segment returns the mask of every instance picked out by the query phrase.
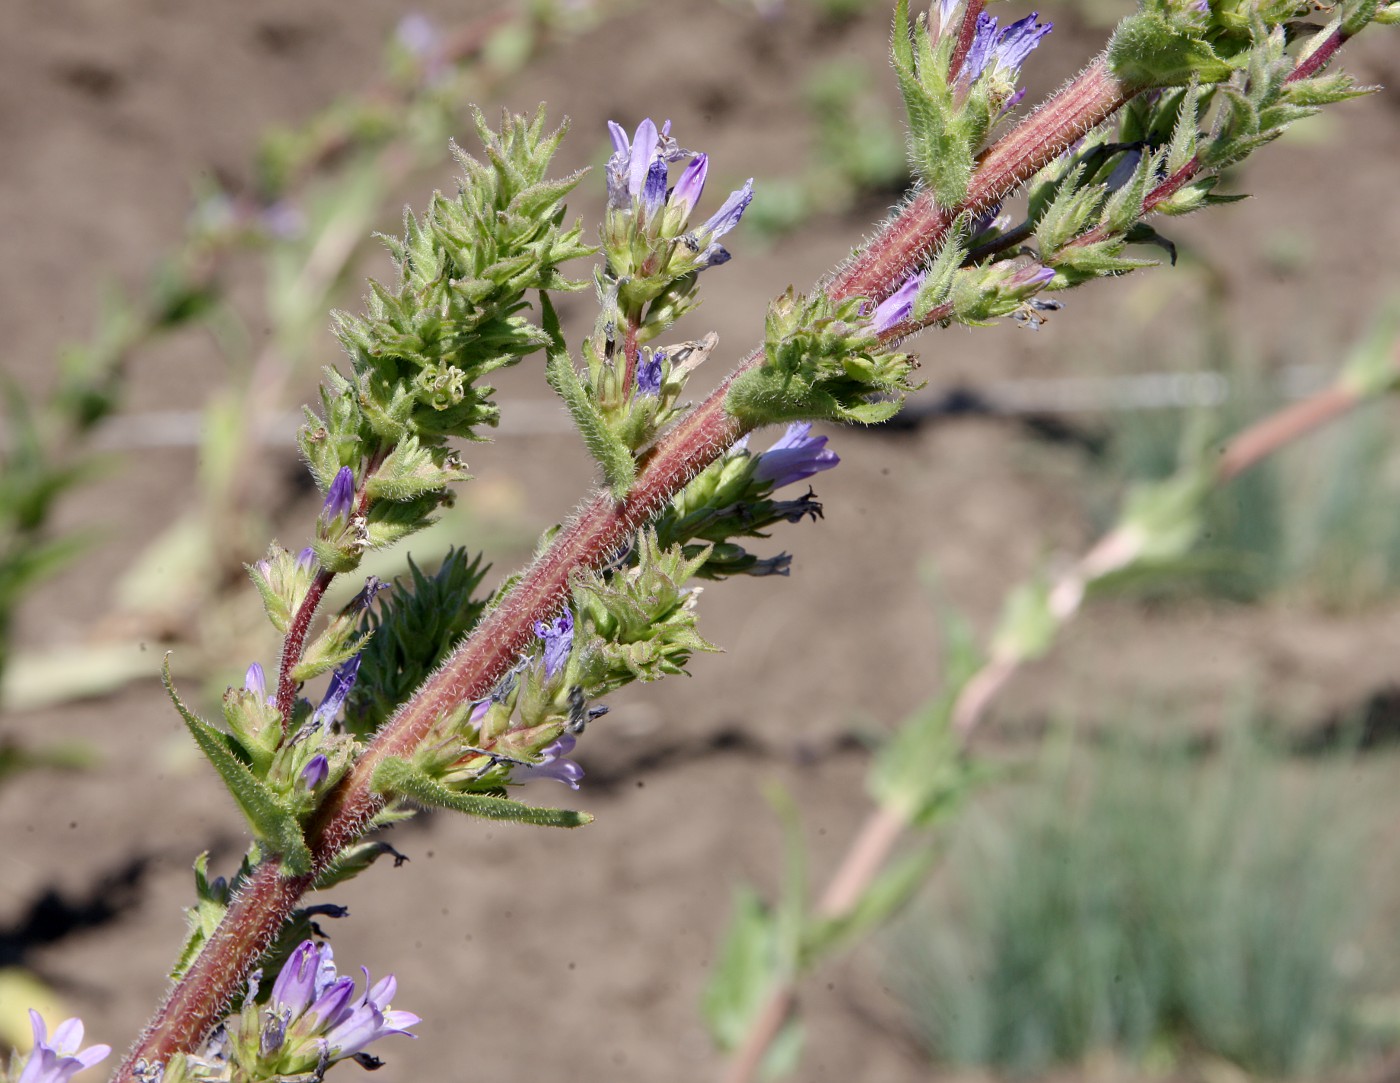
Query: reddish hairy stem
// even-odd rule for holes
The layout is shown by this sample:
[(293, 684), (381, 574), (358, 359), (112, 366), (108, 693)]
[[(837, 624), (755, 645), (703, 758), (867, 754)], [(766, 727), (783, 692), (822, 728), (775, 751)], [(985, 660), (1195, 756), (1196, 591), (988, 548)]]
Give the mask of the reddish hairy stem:
[[(560, 607), (575, 571), (602, 565), (693, 476), (712, 462), (746, 430), (724, 410), (725, 396), (733, 379), (761, 363), (761, 352), (753, 352), (643, 460), (634, 490), (620, 504), (603, 492), (592, 499), (444, 665), (382, 728), (355, 766), (322, 807), (309, 839), (317, 869), (323, 868), (345, 846), (356, 839), (383, 802), (372, 786), (373, 772), (386, 758), (411, 755), (443, 712), (485, 693), (531, 642), (533, 621)], [(191, 1049), (208, 1032), (311, 883), (312, 877), (283, 878), (273, 856), (262, 863), (239, 893), (213, 937), (173, 989), (113, 1079), (118, 1083), (131, 1083), (136, 1062), (163, 1063), (173, 1054)], [(999, 200), (1124, 103), (1130, 94), (1110, 73), (1102, 56), (985, 154), (962, 210), (980, 210)], [(833, 297), (886, 297), (941, 239), (955, 215), (939, 207), (926, 194), (911, 200), (858, 257), (841, 270), (826, 288)]]
[(1134, 93), (1113, 76), (1103, 55), (983, 154), (963, 205), (950, 211), (939, 206), (930, 192), (917, 194), (879, 235), (832, 278), (828, 291), (835, 297), (868, 296), (880, 300), (889, 295), (935, 249), (958, 212), (982, 212), (1002, 199), (1086, 133), (1121, 108)]
[(984, 7), (983, 0), (969, 0), (964, 11), (958, 39), (950, 59), (948, 70), (949, 80), (957, 80), (976, 33), (976, 25)]
[(296, 691), (296, 683), (291, 672), (301, 659), (307, 635), (326, 590), (334, 578), (334, 574), (323, 569), (316, 574), (305, 597), (293, 617), (283, 641), (276, 695), (276, 708), (282, 716), (283, 737), (287, 737), (289, 722), (292, 716)]

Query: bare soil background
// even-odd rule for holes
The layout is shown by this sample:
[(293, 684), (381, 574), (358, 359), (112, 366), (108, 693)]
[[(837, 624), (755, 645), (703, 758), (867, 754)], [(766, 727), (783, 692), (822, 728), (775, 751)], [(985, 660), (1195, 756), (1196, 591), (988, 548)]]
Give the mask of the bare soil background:
[[(818, 479), (827, 518), (772, 540), (797, 554), (791, 578), (725, 584), (706, 591), (701, 630), (727, 653), (695, 659), (692, 678), (626, 691), (580, 748), (589, 776), (577, 801), (599, 817), (585, 832), (528, 832), (434, 815), (397, 832), (392, 842), (413, 860), (330, 893), (352, 913), (332, 928), (338, 960), (399, 976), (397, 1005), (423, 1015), (420, 1041), (386, 1041), (381, 1078), (704, 1080), (719, 1072), (696, 1010), (736, 883), (776, 884), (780, 835), (761, 788), (775, 778), (792, 791), (803, 811), (818, 876), (843, 849), (866, 807), (858, 733), (891, 725), (936, 689), (939, 623), (917, 570), (933, 563), (946, 598), (988, 630), (1004, 594), (1050, 553), (1077, 554), (1093, 537), (1069, 452), (1031, 441), (1012, 423), (967, 419), (900, 433), (832, 433), (842, 467)], [(405, 9), (361, 0), (185, 6), (165, 0), (11, 0), (0, 45), (0, 315), (7, 371), (35, 390), (47, 386), (58, 345), (87, 332), (104, 277), (135, 286), (182, 229), (192, 178), (207, 170), (243, 178), (259, 131), (307, 116), (373, 78), (383, 42)], [(180, 727), (155, 681), (160, 645), (149, 645), (151, 678), (106, 698), (4, 717), (6, 738), (91, 741), (101, 765), (79, 776), (30, 773), (0, 789), (0, 928), (13, 928), (47, 890), (80, 899), (103, 877), (145, 862), (111, 921), (23, 955), (87, 1022), (90, 1036), (122, 1048), (150, 1012), (181, 937), (193, 855), (208, 848), (226, 873), (243, 845), (240, 824), (209, 771), (172, 753)], [(1010, 748), (1059, 715), (1105, 725), (1144, 707), (1168, 724), (1215, 725), (1242, 688), (1288, 723), (1307, 726), (1359, 706), (1400, 673), (1400, 607), (1391, 602), (1340, 616), (1288, 601), (1256, 606), (1099, 602), (996, 708), (987, 743)], [(879, 5), (836, 27), (793, 0), (779, 17), (761, 18), (738, 4), (653, 2), (534, 64), (492, 104), (570, 114), (563, 169), (600, 159), (607, 118), (671, 117), (683, 144), (710, 151), (713, 189), (799, 170), (810, 147), (796, 101), (801, 74), (823, 58), (861, 57), (883, 76), (889, 13)], [(1237, 181), (1258, 198), (1173, 225), (1173, 237), (1223, 270), (1216, 287), (1243, 342), (1266, 365), (1336, 361), (1392, 285), (1399, 240), (1400, 96), (1392, 89), (1332, 111), (1312, 134), (1264, 150)], [(1160, 292), (1168, 268), (1078, 291), (1042, 332), (952, 330), (917, 341), (933, 391), (957, 381), (1167, 368), (1179, 358), (1192, 298)], [(196, 455), (175, 448), (114, 457), (110, 475), (64, 509), (63, 525), (100, 525), (104, 544), (34, 597), (20, 618), (19, 642), (30, 649), (80, 640), (107, 606), (109, 584), (194, 492)], [(805, 1080), (920, 1080), (933, 1075), (869, 952), (833, 966), (804, 988)], [(735, 237), (733, 263), (706, 276), (706, 302), (688, 330), (719, 330), (723, 366), (757, 340), (767, 299), (788, 285), (814, 282), (884, 211), (879, 204), (845, 219), (821, 219), (771, 247)], [(539, 365), (527, 362), (501, 382), (507, 422), (500, 441), (468, 455), (478, 478), (507, 472), (537, 527), (565, 518), (592, 476), (581, 446), (570, 435), (510, 436), (510, 394), (544, 398)], [(219, 377), (201, 340), (188, 336), (145, 355), (130, 373), (127, 412), (199, 407)], [(1073, 8), (1056, 6), (1057, 29), (1031, 63), (1032, 97), (1073, 73), (1102, 41)], [(1377, 35), (1345, 53), (1362, 83), (1396, 83), (1394, 40)], [(488, 10), (476, 3), (420, 5), (448, 27)], [(453, 179), (447, 167), (402, 194), (416, 206)], [(602, 182), (587, 182), (575, 206), (595, 223)], [(304, 502), (283, 533), (300, 537), (315, 505)], [(1280, 266), (1280, 238), (1307, 258)], [(528, 553), (493, 552), (501, 573)], [(586, 298), (566, 313), (586, 327)]]

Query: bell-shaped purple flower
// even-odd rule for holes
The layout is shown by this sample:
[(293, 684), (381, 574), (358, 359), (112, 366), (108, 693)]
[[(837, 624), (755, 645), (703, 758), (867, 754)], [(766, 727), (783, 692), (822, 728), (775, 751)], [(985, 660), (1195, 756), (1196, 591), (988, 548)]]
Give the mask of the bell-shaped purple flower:
[(1039, 24), (1035, 12), (997, 32), (997, 20), (983, 12), (978, 18), (973, 40), (966, 57), (963, 71), (968, 82), (974, 81), (989, 70), (1001, 73), (1011, 83), (1016, 79), (1025, 60), (1039, 42), (1053, 27), (1053, 23)]
[(84, 1050), (80, 1049), (84, 1033), (83, 1023), (76, 1017), (64, 1021), (55, 1029), (53, 1038), (49, 1039), (45, 1022), (38, 1012), (31, 1009), (29, 1013), (33, 1038), (33, 1047), (14, 1083), (66, 1083), (79, 1072), (104, 1060), (111, 1053), (111, 1047), (104, 1044), (94, 1045)]
[(327, 943), (318, 944), (306, 939), (291, 953), (274, 983), (269, 1004), (273, 1010), (291, 1017), (300, 1016), (314, 1001), (318, 999), (336, 978), (332, 947)]
[(513, 781), (521, 783), (538, 779), (552, 779), (563, 783), (576, 791), (584, 775), (583, 769), (575, 762), (566, 758), (573, 750), (576, 744), (576, 737), (569, 733), (565, 733), (540, 751), (541, 758), (539, 763), (515, 767), (512, 774)]
[(663, 381), (663, 361), (665, 357), (665, 350), (657, 350), (641, 356), (636, 375), (636, 394), (654, 397), (659, 395)]
[(314, 791), (325, 780), (329, 773), (329, 760), (323, 753), (318, 753), (310, 759), (300, 773), (300, 780), (307, 791)]
[(260, 703), (269, 703), (273, 701), (267, 696), (265, 676), (263, 668), (259, 663), (253, 662), (248, 668), (245, 674), (244, 690), (254, 694)]
[(349, 467), (340, 467), (328, 490), (320, 515), (321, 522), (329, 524), (348, 518), (354, 503), (355, 491), (354, 471)]
[(683, 170), (670, 196), (671, 206), (683, 207), (686, 218), (694, 209), (703, 193), (708, 170), (708, 155), (701, 153), (692, 158)]
[(571, 611), (566, 607), (559, 616), (549, 622), (536, 622), (534, 626), (535, 633), (544, 643), (543, 657), (546, 677), (551, 679), (562, 669), (572, 648), (574, 621)]
[[(658, 207), (665, 196), (666, 164), (682, 155), (670, 136), (670, 121), (666, 122), (659, 132), (651, 118), (645, 118), (630, 141), (624, 128), (612, 121), (607, 122), (614, 150), (605, 168), (609, 210), (628, 209), (634, 196), (654, 200)], [(654, 169), (659, 164), (660, 199), (656, 199)], [(647, 191), (649, 182), (653, 190)]]
[(261, 1044), (264, 1054), (276, 1054), (285, 1061), (296, 1057), (316, 1064), (323, 1054), (328, 1063), (358, 1055), (369, 1043), (389, 1034), (410, 1034), (408, 1028), (421, 1021), (417, 1015), (388, 1008), (397, 986), (392, 974), (371, 986), (369, 972), (363, 969), (366, 990), (357, 999), (353, 978), (337, 976), (330, 945), (305, 941), (293, 952), (275, 983), (268, 1007), (271, 1022), (264, 1025)]
[(361, 660), (361, 654), (356, 654), (336, 668), (333, 673), (321, 703), (312, 714), (311, 728), (324, 728), (335, 720), (354, 686)]
[(782, 437), (758, 457), (752, 478), (758, 482), (771, 482), (774, 489), (799, 481), (836, 466), (840, 460), (836, 453), (826, 448), (827, 436), (810, 437), (811, 425), (808, 421), (790, 424)]
[(716, 241), (737, 225), (753, 197), (753, 181), (751, 177), (741, 188), (732, 192), (717, 212), (694, 232), (699, 242), (705, 246), (700, 258), (700, 267), (705, 268), (719, 265), (728, 261), (731, 255)]

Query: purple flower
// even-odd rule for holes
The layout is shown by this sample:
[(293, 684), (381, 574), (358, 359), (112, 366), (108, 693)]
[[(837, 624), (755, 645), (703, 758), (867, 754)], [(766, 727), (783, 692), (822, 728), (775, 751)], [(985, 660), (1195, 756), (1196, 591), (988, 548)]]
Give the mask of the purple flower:
[(1026, 59), (1039, 42), (1053, 27), (1053, 23), (1037, 24), (1038, 11), (1011, 24), (1002, 31), (995, 48), (995, 64), (1015, 78)]
[(1039, 42), (1053, 27), (1052, 23), (1040, 24), (1036, 22), (1039, 13), (1034, 12), (1027, 17), (1009, 25), (997, 34), (997, 19), (983, 13), (979, 15), (973, 39), (964, 64), (964, 72), (968, 82), (976, 81), (989, 67), (1004, 74), (1008, 80), (1015, 80), (1024, 61)]
[(534, 626), (535, 633), (544, 643), (543, 657), (546, 677), (551, 679), (564, 666), (572, 647), (574, 621), (571, 611), (566, 607), (558, 617), (548, 622), (536, 622)]
[(535, 764), (515, 767), (512, 776), (513, 781), (521, 783), (538, 779), (552, 779), (568, 785), (571, 789), (578, 790), (580, 782), (584, 775), (583, 769), (575, 762), (566, 758), (576, 745), (576, 737), (569, 733), (565, 733), (540, 751), (541, 760)]
[(659, 133), (652, 119), (646, 118), (639, 125), (630, 142), (625, 130), (614, 121), (608, 122), (614, 152), (609, 159), (605, 169), (609, 210), (627, 209), (634, 197), (655, 198), (655, 191), (643, 194), (650, 181), (654, 189), (653, 165), (660, 164), (660, 196), (664, 199), (667, 163), (684, 155), (670, 137), (670, 122), (666, 121)]
[(665, 356), (664, 350), (656, 350), (642, 357), (636, 373), (636, 394), (656, 397), (659, 396), (663, 380), (663, 370), (662, 363)]
[(658, 157), (651, 162), (647, 171), (641, 194), (641, 201), (648, 217), (652, 216), (665, 204), (669, 172), (667, 162), (662, 158)]
[(977, 19), (973, 38), (965, 58), (963, 70), (969, 83), (977, 79), (986, 66), (996, 43), (997, 19), (985, 12), (980, 12)]
[(29, 1013), (33, 1037), (33, 1047), (15, 1083), (65, 1083), (79, 1072), (104, 1060), (111, 1053), (111, 1047), (104, 1044), (92, 1046), (85, 1050), (79, 1050), (85, 1029), (80, 1019), (71, 1018), (58, 1025), (51, 1042), (48, 1037), (46, 1025), (39, 1013), (31, 1009)]
[(934, 37), (941, 36), (945, 33), (955, 32), (958, 27), (953, 26), (953, 20), (962, 4), (962, 0), (936, 0), (930, 11), (931, 31)]
[(328, 490), (320, 515), (321, 522), (330, 523), (347, 518), (353, 505), (355, 494), (355, 483), (353, 470), (349, 467), (344, 466), (339, 469)]
[[(613, 150), (605, 169), (609, 210), (627, 210), (639, 200), (641, 212), (649, 219), (667, 207), (675, 217), (668, 218), (674, 228), (683, 228), (702, 196), (708, 171), (708, 157), (681, 149), (671, 137), (669, 120), (658, 131), (653, 121), (644, 118), (630, 141), (625, 130), (617, 122), (608, 121)], [(751, 178), (742, 188), (733, 192), (717, 212), (703, 225), (689, 235), (693, 250), (700, 252), (696, 264), (698, 270), (728, 262), (729, 254), (716, 240), (734, 228), (753, 197)], [(669, 164), (687, 157), (691, 158), (669, 195), (666, 188)]]
[(409, 1034), (408, 1028), (421, 1021), (415, 1014), (392, 1010), (388, 1007), (397, 987), (392, 974), (371, 986), (368, 970), (364, 970), (366, 991), (356, 999), (353, 978), (337, 976), (330, 946), (306, 940), (292, 953), (275, 983), (269, 1003), (271, 1021), (263, 1027), (261, 1045), (264, 1055), (286, 1050), (280, 1061), (298, 1057), (315, 1065), (323, 1054), (329, 1063), (357, 1055), (371, 1042), (389, 1034)]
[(911, 317), (917, 295), (924, 282), (925, 274), (921, 272), (910, 277), (892, 294), (876, 306), (870, 317), (869, 329), (876, 334), (884, 334), (895, 326)]
[(267, 694), (264, 670), (259, 663), (254, 662), (248, 668), (245, 674), (244, 690), (249, 692), (254, 693), (260, 703), (270, 703), (271, 701)]
[(826, 449), (828, 438), (824, 436), (810, 437), (811, 423), (799, 422), (789, 425), (783, 436), (757, 458), (752, 478), (758, 482), (770, 481), (774, 490), (837, 466), (840, 460), (834, 451)]
[(716, 243), (717, 239), (733, 229), (738, 223), (753, 197), (753, 181), (751, 177), (741, 189), (732, 192), (718, 211), (694, 233), (705, 247), (698, 262), (701, 268), (717, 266), (728, 261), (732, 257), (723, 247)]
[(325, 780), (329, 773), (329, 761), (324, 754), (318, 753), (309, 760), (299, 776), (307, 791), (313, 791)]
[(683, 206), (687, 219), (703, 193), (708, 170), (708, 156), (702, 152), (692, 159), (683, 170), (671, 194), (670, 201), (673, 206)]
[(362, 656), (358, 653), (335, 669), (322, 701), (313, 714), (310, 725), (312, 729), (328, 726), (339, 713), (355, 683)]
[(302, 549), (298, 554), (296, 560), (297, 570), (306, 571), (310, 570), (316, 561), (314, 549), (309, 546)]

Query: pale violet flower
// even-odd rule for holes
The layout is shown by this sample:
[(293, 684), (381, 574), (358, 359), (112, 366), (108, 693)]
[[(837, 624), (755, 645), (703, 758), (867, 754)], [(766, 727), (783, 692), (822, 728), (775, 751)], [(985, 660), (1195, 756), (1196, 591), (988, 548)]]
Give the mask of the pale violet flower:
[(83, 1023), (76, 1017), (64, 1021), (56, 1027), (52, 1039), (48, 1036), (46, 1024), (38, 1012), (31, 1009), (29, 1013), (33, 1038), (33, 1047), (14, 1083), (66, 1083), (79, 1072), (104, 1060), (111, 1052), (111, 1046), (101, 1044), (80, 1050), (84, 1033)]

